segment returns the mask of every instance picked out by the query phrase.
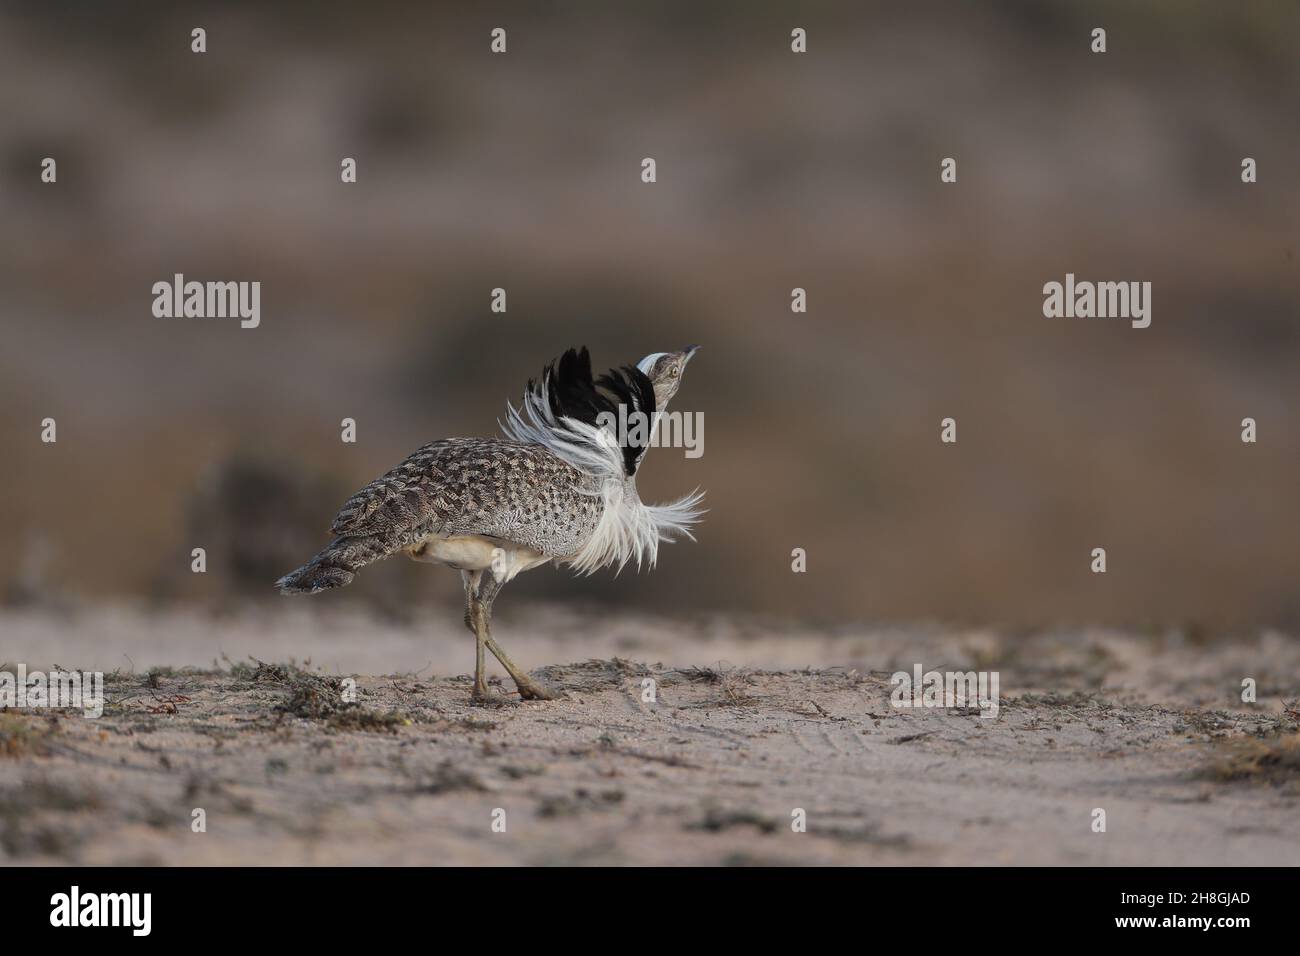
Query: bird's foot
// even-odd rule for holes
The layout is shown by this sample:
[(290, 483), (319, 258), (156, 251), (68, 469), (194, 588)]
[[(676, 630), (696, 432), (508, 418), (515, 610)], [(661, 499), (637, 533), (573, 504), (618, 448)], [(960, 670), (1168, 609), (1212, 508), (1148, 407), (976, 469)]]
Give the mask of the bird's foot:
[(477, 706), (498, 707), (504, 702), (500, 695), (483, 683), (482, 685), (475, 685), (472, 691), (470, 701), (472, 705)]
[(518, 692), (523, 700), (555, 700), (561, 698), (559, 693), (531, 679), (527, 679), (523, 681), (517, 681)]

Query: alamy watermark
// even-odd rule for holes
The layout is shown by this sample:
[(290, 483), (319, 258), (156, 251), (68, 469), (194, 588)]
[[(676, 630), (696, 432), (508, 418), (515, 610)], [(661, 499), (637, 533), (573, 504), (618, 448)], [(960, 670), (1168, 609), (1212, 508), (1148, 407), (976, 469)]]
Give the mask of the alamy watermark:
[(171, 282), (161, 281), (152, 284), (153, 299), (152, 314), (159, 318), (239, 318), (241, 328), (252, 329), (260, 325), (260, 281), (186, 281), (183, 274), (176, 273)]
[(679, 447), (684, 449), (686, 458), (700, 458), (704, 451), (704, 425), (702, 412), (686, 413), (678, 411), (656, 411), (652, 418), (642, 411), (630, 410), (626, 405), (619, 404), (617, 417), (611, 412), (601, 412), (597, 417), (597, 425), (616, 433), (619, 446), (644, 448), (655, 447)]
[(891, 705), (896, 708), (964, 708), (970, 706), (979, 706), (981, 719), (997, 719), (999, 712), (999, 671), (942, 672), (934, 671), (923, 672), (920, 663), (914, 665), (913, 673), (899, 671), (891, 675), (890, 682), (895, 685), (891, 695)]
[(1130, 318), (1132, 328), (1148, 328), (1152, 321), (1151, 281), (1104, 281), (1100, 282), (1076, 281), (1074, 273), (1066, 273), (1064, 284), (1052, 280), (1043, 286), (1043, 315), (1049, 318), (1065, 317), (1094, 318)]
[(28, 671), (25, 665), (18, 664), (16, 671), (0, 670), (0, 708), (31, 709), (80, 709), (86, 718), (98, 718), (104, 713), (103, 672), (64, 671), (57, 669), (48, 672)]
[(50, 897), (51, 910), (49, 921), (52, 927), (123, 927), (131, 929), (133, 936), (140, 937), (150, 935), (152, 894), (147, 892), (115, 893), (82, 892), (78, 885), (72, 885), (68, 893), (57, 893)]

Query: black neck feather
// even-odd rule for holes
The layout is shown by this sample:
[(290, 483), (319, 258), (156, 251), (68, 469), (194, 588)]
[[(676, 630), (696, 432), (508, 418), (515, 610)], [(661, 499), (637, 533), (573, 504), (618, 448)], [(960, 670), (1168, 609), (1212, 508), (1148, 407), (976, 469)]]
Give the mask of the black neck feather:
[[(611, 370), (593, 381), (590, 358), (587, 347), (577, 350), (569, 349), (556, 361), (546, 367), (543, 377), (551, 412), (557, 419), (568, 417), (592, 426), (599, 426), (599, 416), (608, 412), (618, 423), (620, 406), (624, 407), (629, 418), (634, 412), (645, 415), (644, 442), (632, 443), (629, 435), (620, 435), (625, 474), (629, 477), (633, 476), (649, 442), (656, 409), (653, 385), (648, 377), (636, 367), (631, 365)], [(530, 392), (535, 383), (529, 382)]]

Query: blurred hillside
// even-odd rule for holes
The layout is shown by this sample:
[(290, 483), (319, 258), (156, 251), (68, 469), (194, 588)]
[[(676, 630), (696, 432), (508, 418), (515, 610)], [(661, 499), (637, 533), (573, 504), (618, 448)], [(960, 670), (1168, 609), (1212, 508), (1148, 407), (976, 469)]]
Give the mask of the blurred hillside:
[[(667, 548), (654, 575), (577, 579), (545, 569), (511, 584), (511, 592), (678, 608), (748, 608), (807, 618), (1300, 626), (1297, 465), (1300, 460), (1300, 277), (1298, 273), (1300, 10), (1293, 2), (954, 3), (934, 4), (551, 4), (322, 6), (29, 4), (0, 11), (0, 528), (0, 578), (15, 601), (50, 591), (210, 602), (230, 593), (271, 597), (270, 580), (322, 545), (331, 516), (350, 492), (435, 436), (493, 434), (506, 402), (562, 348), (585, 343), (604, 366), (702, 342), (676, 406), (706, 419), (704, 457), (654, 451), (640, 484), (649, 502), (705, 487), (710, 511), (697, 543)], [(1041, 286), (1069, 272), (1086, 279), (1152, 281), (1153, 325), (1043, 318)], [(262, 282), (262, 323), (153, 318), (151, 284), (173, 277)], [(415, 597), (460, 601), (456, 575), (390, 561), (331, 599), (397, 608)], [(508, 29), (509, 53), (492, 56), (487, 39), (493, 26)], [(210, 575), (188, 573), (194, 546), (209, 549)], [(942, 417), (958, 418), (958, 445), (939, 444)], [(42, 157), (58, 158), (58, 185), (38, 181)], [(790, 53), (791, 27), (808, 29), (809, 54)], [(1089, 31), (1107, 27), (1109, 53), (1089, 53)], [(1109, 573), (1089, 574), (1089, 551), (1107, 548)], [(957, 157), (959, 183), (940, 184), (939, 161)], [(1241, 157), (1259, 160), (1259, 183), (1240, 183)], [(342, 157), (358, 159), (358, 184), (339, 183)], [(208, 29), (208, 53), (189, 52), (191, 27)], [(39, 421), (57, 418), (58, 444), (40, 444)], [(1259, 420), (1259, 444), (1239, 442), (1245, 416)], [(809, 314), (790, 313), (794, 286), (808, 289)], [(342, 417), (359, 422), (355, 446), (338, 441)], [(658, 183), (639, 182), (643, 156), (657, 158)], [(790, 573), (793, 547), (808, 549), (808, 574)], [(496, 286), (509, 291), (505, 316), (488, 309)]]

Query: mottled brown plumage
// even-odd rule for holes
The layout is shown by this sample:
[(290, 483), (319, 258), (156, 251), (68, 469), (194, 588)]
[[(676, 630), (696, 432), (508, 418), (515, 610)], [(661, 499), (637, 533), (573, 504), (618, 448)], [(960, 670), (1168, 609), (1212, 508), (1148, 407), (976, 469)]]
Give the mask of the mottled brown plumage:
[(573, 556), (590, 536), (600, 519), (602, 501), (588, 476), (540, 446), (505, 439), (453, 438), (432, 442), (418, 449), (396, 467), (359, 490), (344, 504), (330, 527), (335, 538), (303, 567), (276, 582), (284, 593), (311, 593), (349, 584), (360, 568), (394, 554), (406, 552), (419, 557), (421, 546), (431, 537), (475, 535), (528, 547), (550, 558), (561, 559)]
[(338, 537), (382, 536), (416, 541), (432, 533), (455, 535), (476, 534), (518, 542), (554, 558), (563, 558), (574, 554), (598, 523), (601, 502), (588, 476), (539, 446), (501, 439), (453, 438), (425, 444), (395, 468), (358, 491), (343, 506), (329, 530)]

